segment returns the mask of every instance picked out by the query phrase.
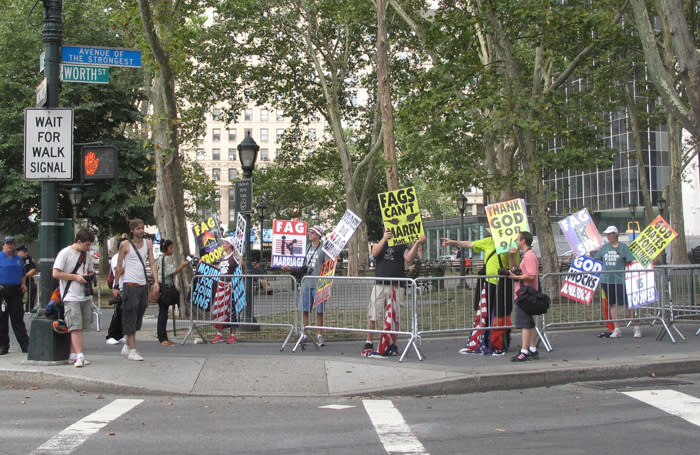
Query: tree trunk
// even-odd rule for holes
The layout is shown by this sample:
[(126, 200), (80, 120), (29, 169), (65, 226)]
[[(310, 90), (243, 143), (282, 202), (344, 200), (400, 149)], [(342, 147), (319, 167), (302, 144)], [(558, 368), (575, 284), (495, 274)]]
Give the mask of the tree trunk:
[(391, 86), (389, 81), (388, 68), (387, 18), (386, 17), (386, 9), (388, 0), (376, 0), (377, 22), (378, 24), (376, 45), (377, 49), (377, 59), (376, 70), (378, 81), (379, 103), (382, 117), (384, 153), (388, 166), (386, 170), (387, 184), (388, 191), (394, 191), (399, 189), (398, 170), (395, 152), (395, 146), (393, 126), (393, 112), (391, 94)]

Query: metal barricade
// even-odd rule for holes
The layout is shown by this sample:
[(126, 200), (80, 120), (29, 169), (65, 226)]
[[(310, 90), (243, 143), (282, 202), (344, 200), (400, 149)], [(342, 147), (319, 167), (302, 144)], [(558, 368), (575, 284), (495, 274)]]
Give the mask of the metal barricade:
[[(190, 312), (189, 329), (181, 344), (186, 342), (194, 330), (205, 344), (209, 341), (203, 332), (204, 327), (210, 331), (212, 326), (240, 327), (240, 332), (252, 334), (262, 328), (282, 328), (281, 336), (286, 336), (280, 350), (283, 350), (298, 326), (296, 306), (297, 298), (297, 287), (294, 278), (286, 275), (242, 275), (244, 289), (251, 291), (249, 297), (253, 307), (252, 320), (245, 320), (246, 308), (238, 313), (236, 322), (215, 320), (212, 310), (216, 289), (216, 284), (221, 278), (232, 279), (235, 275), (195, 275), (190, 286), (189, 304)], [(210, 295), (202, 294), (195, 295), (197, 284), (203, 283), (209, 279), (212, 283)]]
[[(610, 322), (647, 322), (650, 326), (657, 322), (663, 325), (657, 337), (658, 341), (667, 333), (674, 344), (676, 341), (671, 332), (665, 316), (665, 307), (666, 295), (663, 291), (666, 282), (663, 278), (663, 272), (657, 269), (644, 270), (611, 272), (598, 272), (601, 277), (607, 274), (624, 274), (628, 280), (641, 280), (644, 273), (653, 273), (656, 296), (654, 301), (634, 309), (628, 312), (626, 306), (623, 314), (618, 313), (616, 318), (610, 318), (607, 306), (607, 299), (604, 300), (600, 283), (593, 293), (588, 291), (585, 285), (578, 286), (578, 281), (586, 277), (590, 277), (590, 273), (550, 273), (542, 276), (541, 281), (544, 289), (548, 291), (552, 302), (548, 312), (542, 316), (543, 342), (551, 351), (551, 344), (546, 330), (557, 327), (589, 326), (594, 327)], [(568, 278), (569, 283), (573, 283), (568, 292), (569, 297), (562, 296), (560, 292)], [(590, 299), (590, 304), (580, 302)]]
[[(662, 290), (665, 294), (666, 309), (668, 316), (669, 324), (682, 339), (686, 338), (680, 331), (675, 323), (678, 320), (696, 320), (700, 319), (700, 265), (667, 265), (657, 267), (666, 283)], [(696, 335), (700, 334), (700, 328), (696, 331)]]
[[(337, 331), (362, 334), (366, 333), (383, 334), (392, 334), (410, 338), (400, 356), (399, 361), (403, 361), (409, 349), (413, 347), (417, 354), (418, 358), (422, 360), (423, 356), (417, 343), (415, 312), (415, 290), (416, 284), (414, 280), (405, 278), (382, 279), (363, 277), (332, 277), (304, 276), (300, 285), (302, 290), (305, 280), (328, 279), (332, 286), (329, 298), (324, 303), (323, 324), (315, 324), (315, 314), (316, 310), (312, 308), (310, 312), (310, 325), (303, 326), (293, 350), (297, 349), (302, 343), (302, 339), (307, 329), (330, 331)], [(397, 318), (397, 330), (383, 330), (384, 320), (376, 321), (376, 326), (374, 330), (368, 329), (368, 306), (373, 287), (377, 281), (390, 281), (400, 284), (395, 288), (399, 304), (395, 306)], [(302, 310), (299, 310), (299, 320), (302, 320)]]

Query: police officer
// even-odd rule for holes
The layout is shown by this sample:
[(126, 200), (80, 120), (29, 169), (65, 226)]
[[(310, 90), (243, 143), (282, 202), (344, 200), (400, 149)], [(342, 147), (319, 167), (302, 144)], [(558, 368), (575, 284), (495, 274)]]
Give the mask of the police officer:
[(27, 296), (26, 311), (30, 311), (34, 314), (37, 310), (36, 306), (37, 294), (37, 286), (34, 279), (32, 277), (38, 274), (39, 272), (32, 258), (29, 254), (28, 249), (26, 245), (21, 245), (15, 249), (17, 254), (24, 262), (24, 270), (26, 279), (26, 283), (28, 291)]
[(0, 310), (0, 355), (8, 354), (9, 348), (9, 335), (8, 318), (11, 322), (12, 327), (22, 352), (27, 352), (29, 340), (24, 322), (24, 312), (22, 306), (22, 295), (27, 290), (25, 281), (24, 262), (15, 252), (15, 238), (7, 235), (3, 240), (2, 250), (0, 254), (0, 291), (1, 297)]

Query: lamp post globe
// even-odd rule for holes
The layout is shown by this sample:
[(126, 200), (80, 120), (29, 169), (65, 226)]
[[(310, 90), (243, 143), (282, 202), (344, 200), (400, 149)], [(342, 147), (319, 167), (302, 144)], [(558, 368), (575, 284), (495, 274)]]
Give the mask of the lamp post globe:
[(243, 172), (245, 178), (250, 178), (252, 174), (260, 147), (252, 138), (249, 131), (244, 139), (237, 147), (239, 154), (239, 158)]

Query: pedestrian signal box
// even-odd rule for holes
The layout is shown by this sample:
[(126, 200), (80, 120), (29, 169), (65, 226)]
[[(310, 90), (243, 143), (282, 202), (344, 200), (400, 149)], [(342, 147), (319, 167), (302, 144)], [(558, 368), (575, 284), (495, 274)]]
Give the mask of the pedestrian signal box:
[(117, 149), (113, 146), (83, 146), (81, 156), (81, 172), (83, 181), (107, 180), (116, 178), (118, 161), (117, 158)]

